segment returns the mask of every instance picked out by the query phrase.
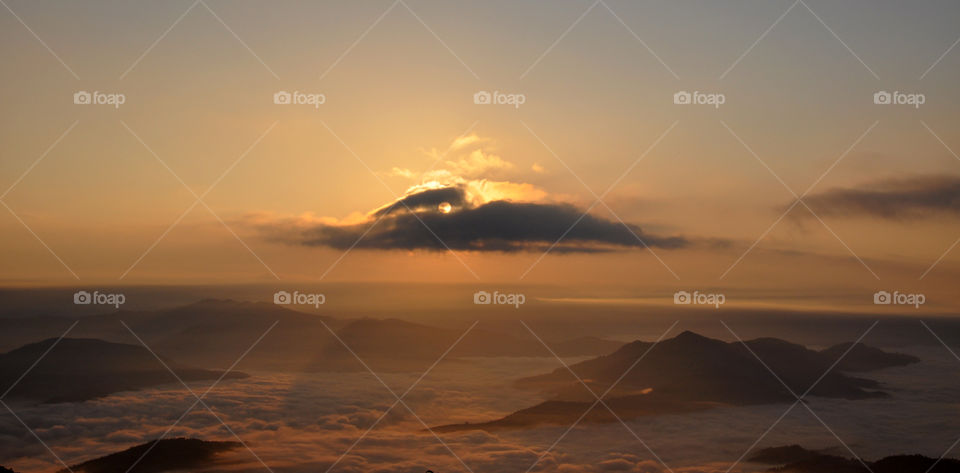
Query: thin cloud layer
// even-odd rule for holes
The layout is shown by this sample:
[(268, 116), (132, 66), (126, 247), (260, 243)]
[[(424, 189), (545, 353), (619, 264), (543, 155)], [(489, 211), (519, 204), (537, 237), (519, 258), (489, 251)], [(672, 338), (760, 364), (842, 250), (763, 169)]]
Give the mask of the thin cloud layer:
[(818, 215), (862, 216), (898, 220), (926, 218), (938, 215), (947, 215), (960, 218), (960, 176), (934, 175), (936, 176), (922, 176), (900, 179), (891, 179), (852, 188), (833, 189), (806, 197), (805, 201)]
[(677, 248), (688, 246), (689, 242), (684, 237), (655, 235), (644, 232), (639, 226), (605, 219), (589, 214), (571, 204), (559, 203), (518, 202), (497, 200), (475, 205), (463, 185), (415, 192), (375, 211), (367, 222), (345, 225), (318, 223), (307, 225), (289, 225), (286, 229), (268, 228), (274, 238), (293, 244), (344, 249), (352, 247), (385, 250), (452, 250), (509, 252), (528, 251), (542, 251), (562, 238), (562, 243), (553, 249), (562, 252), (602, 252), (644, 247)]

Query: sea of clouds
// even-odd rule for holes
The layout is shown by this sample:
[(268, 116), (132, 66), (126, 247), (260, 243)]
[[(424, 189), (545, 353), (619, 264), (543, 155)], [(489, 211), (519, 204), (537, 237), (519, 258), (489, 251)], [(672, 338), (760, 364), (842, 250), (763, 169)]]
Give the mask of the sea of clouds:
[[(560, 368), (556, 359), (498, 359), (443, 361), (409, 392), (404, 404), (397, 404), (361, 442), (356, 441), (397, 399), (370, 373), (253, 373), (249, 379), (225, 381), (213, 389), (205, 400), (230, 431), (202, 406), (197, 406), (166, 437), (193, 437), (208, 440), (236, 440), (230, 429), (248, 446), (221, 456), (207, 471), (264, 472), (260, 459), (275, 472), (324, 472), (336, 461), (335, 472), (442, 472), (465, 471), (499, 473), (525, 472), (540, 458), (534, 471), (587, 472), (725, 472), (769, 429), (756, 448), (796, 444), (849, 456), (851, 451), (869, 460), (896, 453), (920, 453), (939, 458), (960, 436), (960, 362), (942, 347), (904, 349), (924, 359), (920, 364), (867, 374), (886, 384), (890, 398), (856, 401), (810, 398), (808, 404), (816, 416), (799, 404), (772, 429), (771, 425), (784, 414), (790, 404), (715, 409), (692, 414), (645, 417), (622, 424), (578, 425), (545, 454), (569, 426), (555, 426), (491, 434), (482, 431), (442, 434), (439, 440), (424, 428), (420, 420), (430, 426), (494, 419), (541, 401), (535, 395), (512, 388), (511, 379)], [(122, 450), (161, 436), (196, 399), (180, 386), (170, 385), (141, 391), (120, 393), (94, 401), (48, 405), (10, 404), (16, 413), (65, 463), (72, 464)], [(9, 413), (0, 411), (0, 464), (25, 472), (50, 472), (60, 467), (53, 455)], [(419, 373), (377, 375), (399, 396), (419, 377)], [(732, 471), (757, 471), (767, 467), (741, 462)], [(197, 382), (190, 387), (201, 394), (208, 385)]]

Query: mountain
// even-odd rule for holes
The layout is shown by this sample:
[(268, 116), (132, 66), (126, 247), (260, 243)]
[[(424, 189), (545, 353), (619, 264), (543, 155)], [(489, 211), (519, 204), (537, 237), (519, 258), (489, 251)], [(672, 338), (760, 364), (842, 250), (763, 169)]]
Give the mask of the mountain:
[[(196, 366), (224, 369), (232, 364), (246, 351), (275, 323), (274, 328), (243, 360), (237, 368), (249, 370), (318, 371), (361, 371), (365, 369), (329, 331), (328, 327), (375, 371), (422, 371), (441, 356), (463, 334), (467, 327), (437, 327), (393, 318), (383, 319), (366, 318), (348, 319), (299, 312), (273, 303), (209, 299), (176, 308), (157, 311), (122, 311), (87, 317), (70, 332), (71, 337), (93, 338), (120, 343), (131, 343), (134, 339), (122, 322), (126, 324), (153, 349), (161, 353), (175, 353), (179, 361)], [(535, 339), (501, 331), (485, 329), (481, 324), (469, 333), (449, 354), (448, 359), (475, 357), (541, 357), (550, 355)], [(72, 320), (50, 317), (32, 317), (15, 319), (0, 319), (0, 346), (10, 347), (61, 334), (72, 324)], [(623, 344), (591, 337), (582, 337), (572, 340), (549, 341), (560, 356), (594, 356), (614, 350)]]
[[(688, 331), (654, 345), (648, 342), (634, 341), (610, 354), (574, 364), (569, 367), (598, 394), (608, 389), (615, 381), (624, 376), (609, 395), (614, 396), (630, 395), (645, 390), (650, 390), (649, 397), (653, 399), (722, 402), (738, 405), (790, 401), (795, 399), (772, 374), (771, 370), (798, 395), (804, 392), (827, 371), (842, 353), (837, 353), (838, 346), (819, 352), (780, 339), (760, 338), (741, 343), (711, 339)], [(861, 399), (881, 396), (878, 383), (871, 380), (853, 377), (840, 372), (838, 367), (822, 378), (810, 394), (816, 396)], [(538, 390), (558, 399), (593, 400), (586, 391), (565, 368), (559, 368), (550, 373), (518, 380), (517, 387)], [(884, 352), (875, 348), (865, 347), (850, 353), (858, 356), (852, 367), (899, 365), (915, 362), (915, 358)], [(629, 367), (646, 353), (645, 357), (628, 372)]]
[[(202, 467), (216, 460), (218, 454), (238, 448), (241, 444), (237, 442), (217, 442), (183, 438), (175, 438), (149, 442), (119, 452), (71, 466), (68, 470), (77, 473), (109, 473), (126, 472), (136, 461), (136, 467), (129, 473), (156, 473), (186, 470)], [(57, 473), (67, 473), (66, 468)], [(149, 448), (149, 453), (143, 456)]]
[(0, 473), (18, 473), (13, 470), (0, 466)]
[(920, 455), (900, 455), (888, 456), (873, 462), (847, 458), (805, 449), (797, 445), (768, 448), (762, 450), (748, 460), (749, 462), (778, 465), (766, 471), (781, 473), (953, 473), (960, 471), (960, 461), (946, 458), (940, 460)]
[[(40, 360), (15, 386), (8, 395), (12, 399), (32, 400), (49, 403), (82, 401), (104, 396), (114, 392), (137, 389), (168, 383), (178, 383), (177, 379), (148, 351), (141, 346), (115, 343), (94, 339), (80, 339), (64, 338), (58, 342), (56, 338), (33, 343), (0, 355), (0, 386), (10, 386), (36, 362)], [(220, 378), (221, 372), (194, 368), (163, 359), (185, 382)], [(247, 376), (242, 373), (229, 373), (226, 378), (239, 378)]]
[[(835, 369), (824, 375), (836, 361), (835, 347), (819, 352), (780, 339), (762, 338), (740, 343), (711, 339), (688, 331), (656, 344), (640, 341), (632, 342), (609, 354), (571, 365), (570, 369), (598, 396), (610, 389), (604, 400), (620, 418), (635, 418), (640, 416), (686, 412), (720, 406), (792, 402), (796, 397), (779, 382), (778, 377), (799, 396), (817, 382), (810, 395), (854, 400), (885, 396), (877, 382), (847, 375)], [(521, 379), (515, 382), (519, 388), (537, 391), (550, 399), (499, 419), (478, 424), (454, 424), (437, 427), (442, 431), (472, 430), (476, 429), (493, 430), (549, 424), (570, 424), (582, 415), (594, 401), (593, 395), (564, 367), (550, 373)], [(857, 351), (857, 362), (851, 365), (856, 368), (896, 365), (914, 362), (912, 357), (904, 358), (873, 348)], [(608, 422), (616, 419), (602, 406), (596, 406), (584, 420), (598, 422)]]

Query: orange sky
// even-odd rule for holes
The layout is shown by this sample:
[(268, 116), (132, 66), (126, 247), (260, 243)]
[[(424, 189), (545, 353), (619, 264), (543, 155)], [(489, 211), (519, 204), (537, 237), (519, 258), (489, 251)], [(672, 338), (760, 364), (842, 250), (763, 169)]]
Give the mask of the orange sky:
[[(956, 206), (905, 219), (843, 214), (819, 208), (815, 219), (803, 205), (780, 218), (795, 196), (843, 188), (874, 189), (878, 182), (922, 176), (960, 176), (958, 93), (959, 52), (948, 49), (956, 38), (957, 6), (939, 4), (908, 17), (896, 4), (862, 8), (810, 2), (815, 13), (799, 7), (777, 21), (789, 3), (738, 7), (611, 4), (584, 12), (587, 6), (572, 1), (546, 9), (508, 4), (450, 6), (411, 2), (412, 11), (389, 3), (339, 6), (334, 17), (330, 6), (210, 2), (211, 8), (170, 3), (145, 8), (77, 4), (70, 16), (41, 2), (10, 2), (20, 19), (2, 11), (3, 109), (0, 125), (0, 186), (7, 209), (0, 211), (0, 280), (6, 284), (149, 283), (394, 280), (542, 282), (572, 284), (615, 282), (647, 287), (691, 286), (913, 288), (946, 292), (956, 284), (960, 250), (947, 251), (960, 235)], [(477, 203), (504, 198), (520, 202), (567, 203), (590, 210), (597, 218), (626, 221), (656, 235), (679, 235), (704, 244), (680, 250), (634, 248), (607, 254), (498, 253), (352, 250), (282, 244), (265, 237), (256, 224), (283, 222), (365, 222), (369, 212), (426, 183), (471, 183)], [(873, 94), (881, 90), (925, 93), (922, 107), (874, 105)], [(682, 90), (725, 94), (722, 107), (674, 105), (672, 94)], [(125, 94), (123, 106), (75, 105), (70, 97), (78, 90)], [(325, 95), (321, 106), (273, 104), (273, 93), (282, 90)], [(472, 94), (481, 90), (524, 95), (523, 105), (476, 105)]]

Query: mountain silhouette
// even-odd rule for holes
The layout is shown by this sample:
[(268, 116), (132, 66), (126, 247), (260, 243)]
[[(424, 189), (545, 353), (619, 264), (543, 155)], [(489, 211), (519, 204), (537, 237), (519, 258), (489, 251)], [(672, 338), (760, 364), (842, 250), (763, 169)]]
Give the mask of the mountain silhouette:
[[(82, 401), (104, 396), (118, 391), (133, 390), (168, 383), (178, 383), (177, 379), (147, 350), (141, 346), (115, 343), (94, 339), (80, 339), (65, 338), (57, 342), (56, 338), (33, 343), (0, 355), (0, 386), (12, 386), (21, 375), (26, 374), (8, 394), (8, 398), (38, 401), (48, 403)], [(221, 376), (221, 372), (194, 368), (164, 359), (168, 366), (184, 381), (215, 379)], [(247, 376), (242, 373), (229, 373), (226, 378), (239, 378)], [(41, 360), (28, 373), (27, 371), (37, 360)]]
[[(127, 472), (132, 465), (136, 465), (129, 473), (156, 473), (186, 470), (207, 465), (219, 454), (238, 448), (241, 444), (237, 442), (206, 441), (187, 438), (173, 438), (153, 441), (129, 448), (123, 451), (71, 466), (69, 470), (75, 473), (118, 473)], [(66, 468), (57, 473), (69, 473)]]
[[(746, 405), (791, 402), (796, 399), (791, 392), (801, 395), (814, 386), (809, 395), (854, 400), (886, 396), (878, 382), (848, 375), (831, 367), (843, 352), (834, 347), (819, 352), (780, 339), (761, 338), (741, 343), (712, 339), (688, 331), (656, 344), (640, 341), (629, 343), (610, 354), (571, 365), (570, 369), (582, 380), (583, 385), (565, 368), (559, 368), (550, 373), (521, 379), (516, 382), (517, 387), (536, 391), (551, 399), (497, 420), (476, 424), (454, 424), (438, 427), (439, 431), (490, 430), (535, 426), (541, 424), (570, 424), (584, 413), (595, 399), (591, 391), (598, 396), (608, 391), (605, 402), (621, 418), (684, 412), (726, 405)], [(914, 363), (915, 358), (866, 347), (862, 350), (853, 349), (858, 358), (850, 366), (860, 370)], [(598, 406), (585, 417), (585, 421), (608, 422), (616, 419), (602, 406)]]
[[(721, 402), (740, 405), (794, 400), (793, 395), (778, 381), (777, 376), (799, 396), (820, 380), (809, 394), (817, 396), (859, 399), (882, 396), (878, 383), (871, 380), (853, 377), (843, 373), (844, 365), (826, 372), (843, 355), (839, 345), (820, 352), (776, 338), (759, 338), (742, 343), (717, 340), (687, 331), (655, 345), (649, 342), (637, 341), (627, 344), (610, 354), (569, 366), (597, 394), (605, 391), (623, 376), (610, 395), (614, 396), (629, 395), (650, 389), (649, 397), (676, 400)], [(593, 398), (565, 368), (559, 368), (550, 373), (521, 379), (516, 382), (517, 387), (539, 390), (559, 399), (582, 400)], [(917, 358), (888, 353), (869, 347), (853, 348), (848, 356), (857, 354), (856, 361), (848, 365), (858, 369), (896, 366), (917, 362)], [(631, 369), (632, 365), (646, 353), (645, 357)]]
[(766, 470), (770, 472), (783, 473), (953, 473), (960, 472), (960, 461), (946, 458), (937, 459), (919, 455), (898, 455), (888, 456), (874, 462), (857, 460), (805, 449), (798, 445), (768, 448), (762, 450), (746, 461), (772, 465), (779, 465)]
[[(274, 327), (244, 359), (238, 368), (250, 370), (319, 371), (363, 371), (363, 367), (329, 330), (333, 330), (344, 343), (376, 371), (423, 370), (442, 355), (463, 334), (466, 327), (439, 327), (392, 318), (384, 319), (365, 318), (349, 319), (299, 312), (274, 303), (207, 299), (189, 305), (158, 311), (119, 311), (108, 314), (89, 316), (71, 332), (71, 336), (100, 339), (115, 342), (130, 342), (131, 334), (120, 322), (124, 322), (153, 349), (161, 353), (175, 353), (178, 361), (201, 367), (223, 369), (229, 366), (275, 323)], [(549, 355), (535, 339), (477, 327), (455, 347), (448, 357), (539, 357)], [(0, 345), (17, 346), (64, 331), (73, 321), (54, 317), (30, 317), (14, 319), (0, 319)], [(578, 339), (550, 341), (560, 356), (594, 356), (614, 350), (623, 343), (582, 336)]]
[(2, 466), (0, 466), (0, 473), (17, 473), (17, 472), (11, 469), (6, 468)]

